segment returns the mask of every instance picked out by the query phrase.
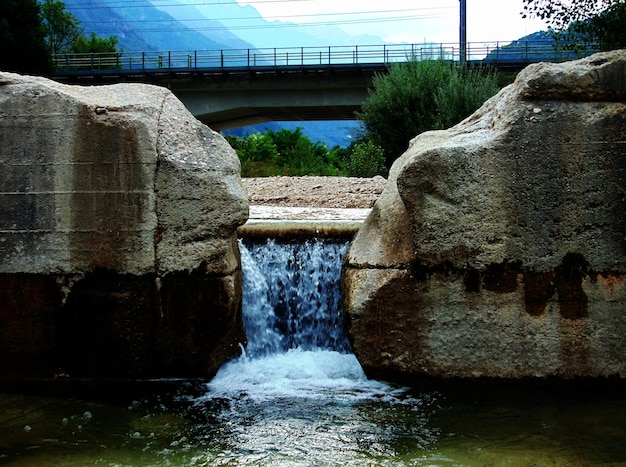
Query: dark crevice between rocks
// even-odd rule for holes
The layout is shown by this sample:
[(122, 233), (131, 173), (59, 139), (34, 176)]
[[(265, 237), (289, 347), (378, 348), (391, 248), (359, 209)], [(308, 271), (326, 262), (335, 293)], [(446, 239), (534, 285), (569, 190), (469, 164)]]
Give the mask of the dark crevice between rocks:
[(343, 266), (347, 269), (360, 270), (387, 270), (412, 271), (410, 264), (405, 263), (401, 263), (389, 265), (374, 264), (368, 263), (350, 263), (346, 262)]

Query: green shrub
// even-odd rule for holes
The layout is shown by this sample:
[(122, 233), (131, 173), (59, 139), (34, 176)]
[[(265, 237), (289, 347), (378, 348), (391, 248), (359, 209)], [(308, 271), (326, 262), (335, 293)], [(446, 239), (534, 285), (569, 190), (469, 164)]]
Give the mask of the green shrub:
[(455, 67), (447, 80), (440, 84), (434, 94), (436, 112), (433, 122), (434, 128), (441, 129), (452, 127), (470, 115), (499, 90), (495, 74), (491, 73), (482, 73), (473, 69)]
[(384, 148), (387, 169), (406, 150), (411, 139), (424, 131), (452, 126), (468, 116), (486, 100), (498, 91), (494, 74), (485, 69), (465, 68), (443, 60), (428, 60), (420, 61), (413, 58), (406, 62), (392, 64), (387, 73), (375, 75), (369, 96), (358, 116), (364, 124), (366, 135), (375, 144)]
[(375, 145), (371, 140), (357, 142), (353, 147), (348, 164), (347, 170), (348, 176), (359, 177), (372, 177), (376, 175), (382, 175), (386, 173), (384, 151), (382, 147)]
[(271, 138), (266, 135), (260, 133), (256, 133), (242, 138), (231, 135), (225, 137), (230, 144), (237, 153), (241, 163), (241, 172), (243, 177), (257, 177), (279, 175), (280, 173), (276, 164), (278, 157), (278, 153), (275, 145)]

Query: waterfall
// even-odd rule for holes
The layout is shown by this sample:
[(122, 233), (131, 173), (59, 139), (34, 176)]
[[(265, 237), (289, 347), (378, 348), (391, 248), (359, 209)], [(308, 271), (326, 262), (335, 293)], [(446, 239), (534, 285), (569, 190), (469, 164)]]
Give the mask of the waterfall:
[(253, 357), (294, 349), (309, 350), (332, 350), (345, 353), (350, 349), (344, 333), (339, 281), (342, 259), (348, 247), (347, 243), (326, 242), (318, 240), (301, 243), (280, 243), (270, 240), (262, 244), (240, 245), (244, 281), (243, 290), (243, 319), (248, 340), (247, 355)]
[(343, 257), (347, 251), (348, 242), (340, 243), (324, 240), (312, 240), (299, 243), (283, 243), (269, 240), (264, 243), (240, 243), (243, 274), (243, 319), (248, 342), (240, 357), (223, 365), (208, 386), (209, 392), (200, 401), (217, 398), (240, 400), (242, 396), (249, 400), (259, 402), (281, 398), (295, 398), (316, 399), (329, 397), (354, 401), (391, 392), (387, 384), (367, 379), (349, 344), (344, 332), (340, 288), (340, 273)]

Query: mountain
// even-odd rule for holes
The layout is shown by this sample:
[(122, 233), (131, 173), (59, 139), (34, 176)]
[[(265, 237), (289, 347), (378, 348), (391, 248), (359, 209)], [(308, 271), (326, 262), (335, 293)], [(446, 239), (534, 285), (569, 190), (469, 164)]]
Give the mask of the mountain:
[[(234, 33), (241, 39), (257, 48), (334, 46), (363, 44), (372, 45), (385, 43), (380, 37), (366, 35), (352, 36), (335, 26), (300, 26), (294, 23), (275, 21), (269, 22), (263, 18), (257, 10), (250, 5), (243, 6), (238, 4), (236, 0), (223, 0), (218, 3), (212, 2), (208, 5), (199, 4), (191, 6), (184, 0), (168, 0), (165, 5), (161, 0), (151, 0), (155, 7), (184, 24), (193, 24), (204, 34), (214, 38), (223, 32), (225, 26), (219, 27), (208, 26), (208, 18), (215, 18), (218, 23), (231, 26), (228, 31)], [(277, 131), (283, 128), (293, 130), (300, 127), (303, 133), (313, 141), (320, 141), (330, 148), (337, 146), (346, 147), (358, 136), (362, 124), (357, 121), (329, 121), (307, 122), (298, 121), (296, 122), (267, 122), (231, 130), (224, 131), (225, 134), (244, 136), (269, 129)], [(231, 48), (250, 48), (234, 46)]]
[[(284, 46), (297, 47), (338, 45), (375, 45), (384, 43), (380, 37), (367, 35), (353, 36), (346, 33), (340, 28), (336, 26), (302, 26), (294, 23), (279, 21), (266, 21), (252, 5), (243, 6), (238, 4), (236, 0), (226, 0), (216, 3), (189, 5), (188, 0), (168, 0), (165, 4), (160, 0), (151, 0), (154, 7), (167, 14), (184, 24), (193, 24), (208, 36), (215, 38), (228, 26), (228, 31), (235, 34), (241, 39), (259, 48), (271, 48)], [(210, 20), (222, 25), (222, 27), (209, 25)]]
[(253, 45), (244, 41), (234, 34), (224, 29), (223, 25), (217, 21), (207, 19), (204, 28), (222, 28), (219, 34), (205, 34), (157, 9), (147, 0), (134, 0), (130, 2), (122, 3), (117, 0), (64, 0), (66, 7), (80, 22), (87, 36), (93, 32), (100, 37), (107, 37), (114, 35), (119, 39), (118, 47), (127, 52), (169, 50), (220, 49), (231, 48), (253, 48)]
[(285, 46), (293, 47), (366, 44), (373, 45), (384, 43), (380, 37), (366, 35), (352, 36), (335, 26), (300, 26), (294, 23), (274, 21), (267, 22), (254, 7), (239, 5), (236, 0), (225, 0), (219, 3), (194, 4), (184, 0), (135, 0), (123, 3), (118, 0), (64, 0), (66, 7), (80, 22), (87, 36), (93, 32), (100, 37), (117, 36), (119, 48), (127, 52), (148, 51), (269, 48)]
[(539, 61), (561, 61), (577, 59), (586, 54), (593, 52), (595, 50), (585, 51), (572, 46), (575, 43), (585, 43), (579, 38), (565, 35), (559, 40), (555, 39), (555, 32), (550, 30), (536, 32), (521, 38), (490, 52), (482, 61), (487, 64), (497, 62), (522, 62), (526, 60)]

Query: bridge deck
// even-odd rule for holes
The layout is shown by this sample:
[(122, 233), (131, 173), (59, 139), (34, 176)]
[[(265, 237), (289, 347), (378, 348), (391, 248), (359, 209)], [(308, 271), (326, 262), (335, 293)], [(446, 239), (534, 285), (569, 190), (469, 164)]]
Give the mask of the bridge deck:
[[(62, 81), (72, 81), (90, 79), (126, 80), (165, 77), (169, 79), (173, 77), (277, 73), (302, 73), (344, 69), (376, 71), (384, 70), (393, 63), (405, 61), (411, 57), (418, 60), (439, 59), (461, 61), (461, 50), (458, 44), (431, 44), (393, 44), (317, 47), (288, 47), (265, 49), (244, 49), (165, 51), (75, 54), (62, 54), (55, 56), (55, 79)], [(498, 42), (484, 43), (467, 43), (466, 50), (467, 62), (475, 64), (486, 64), (497, 67), (520, 68), (530, 63), (541, 61), (563, 61), (590, 54), (598, 50), (595, 46), (590, 46), (583, 51), (575, 53), (568, 51), (548, 40), (538, 41), (519, 41), (506, 44)]]

